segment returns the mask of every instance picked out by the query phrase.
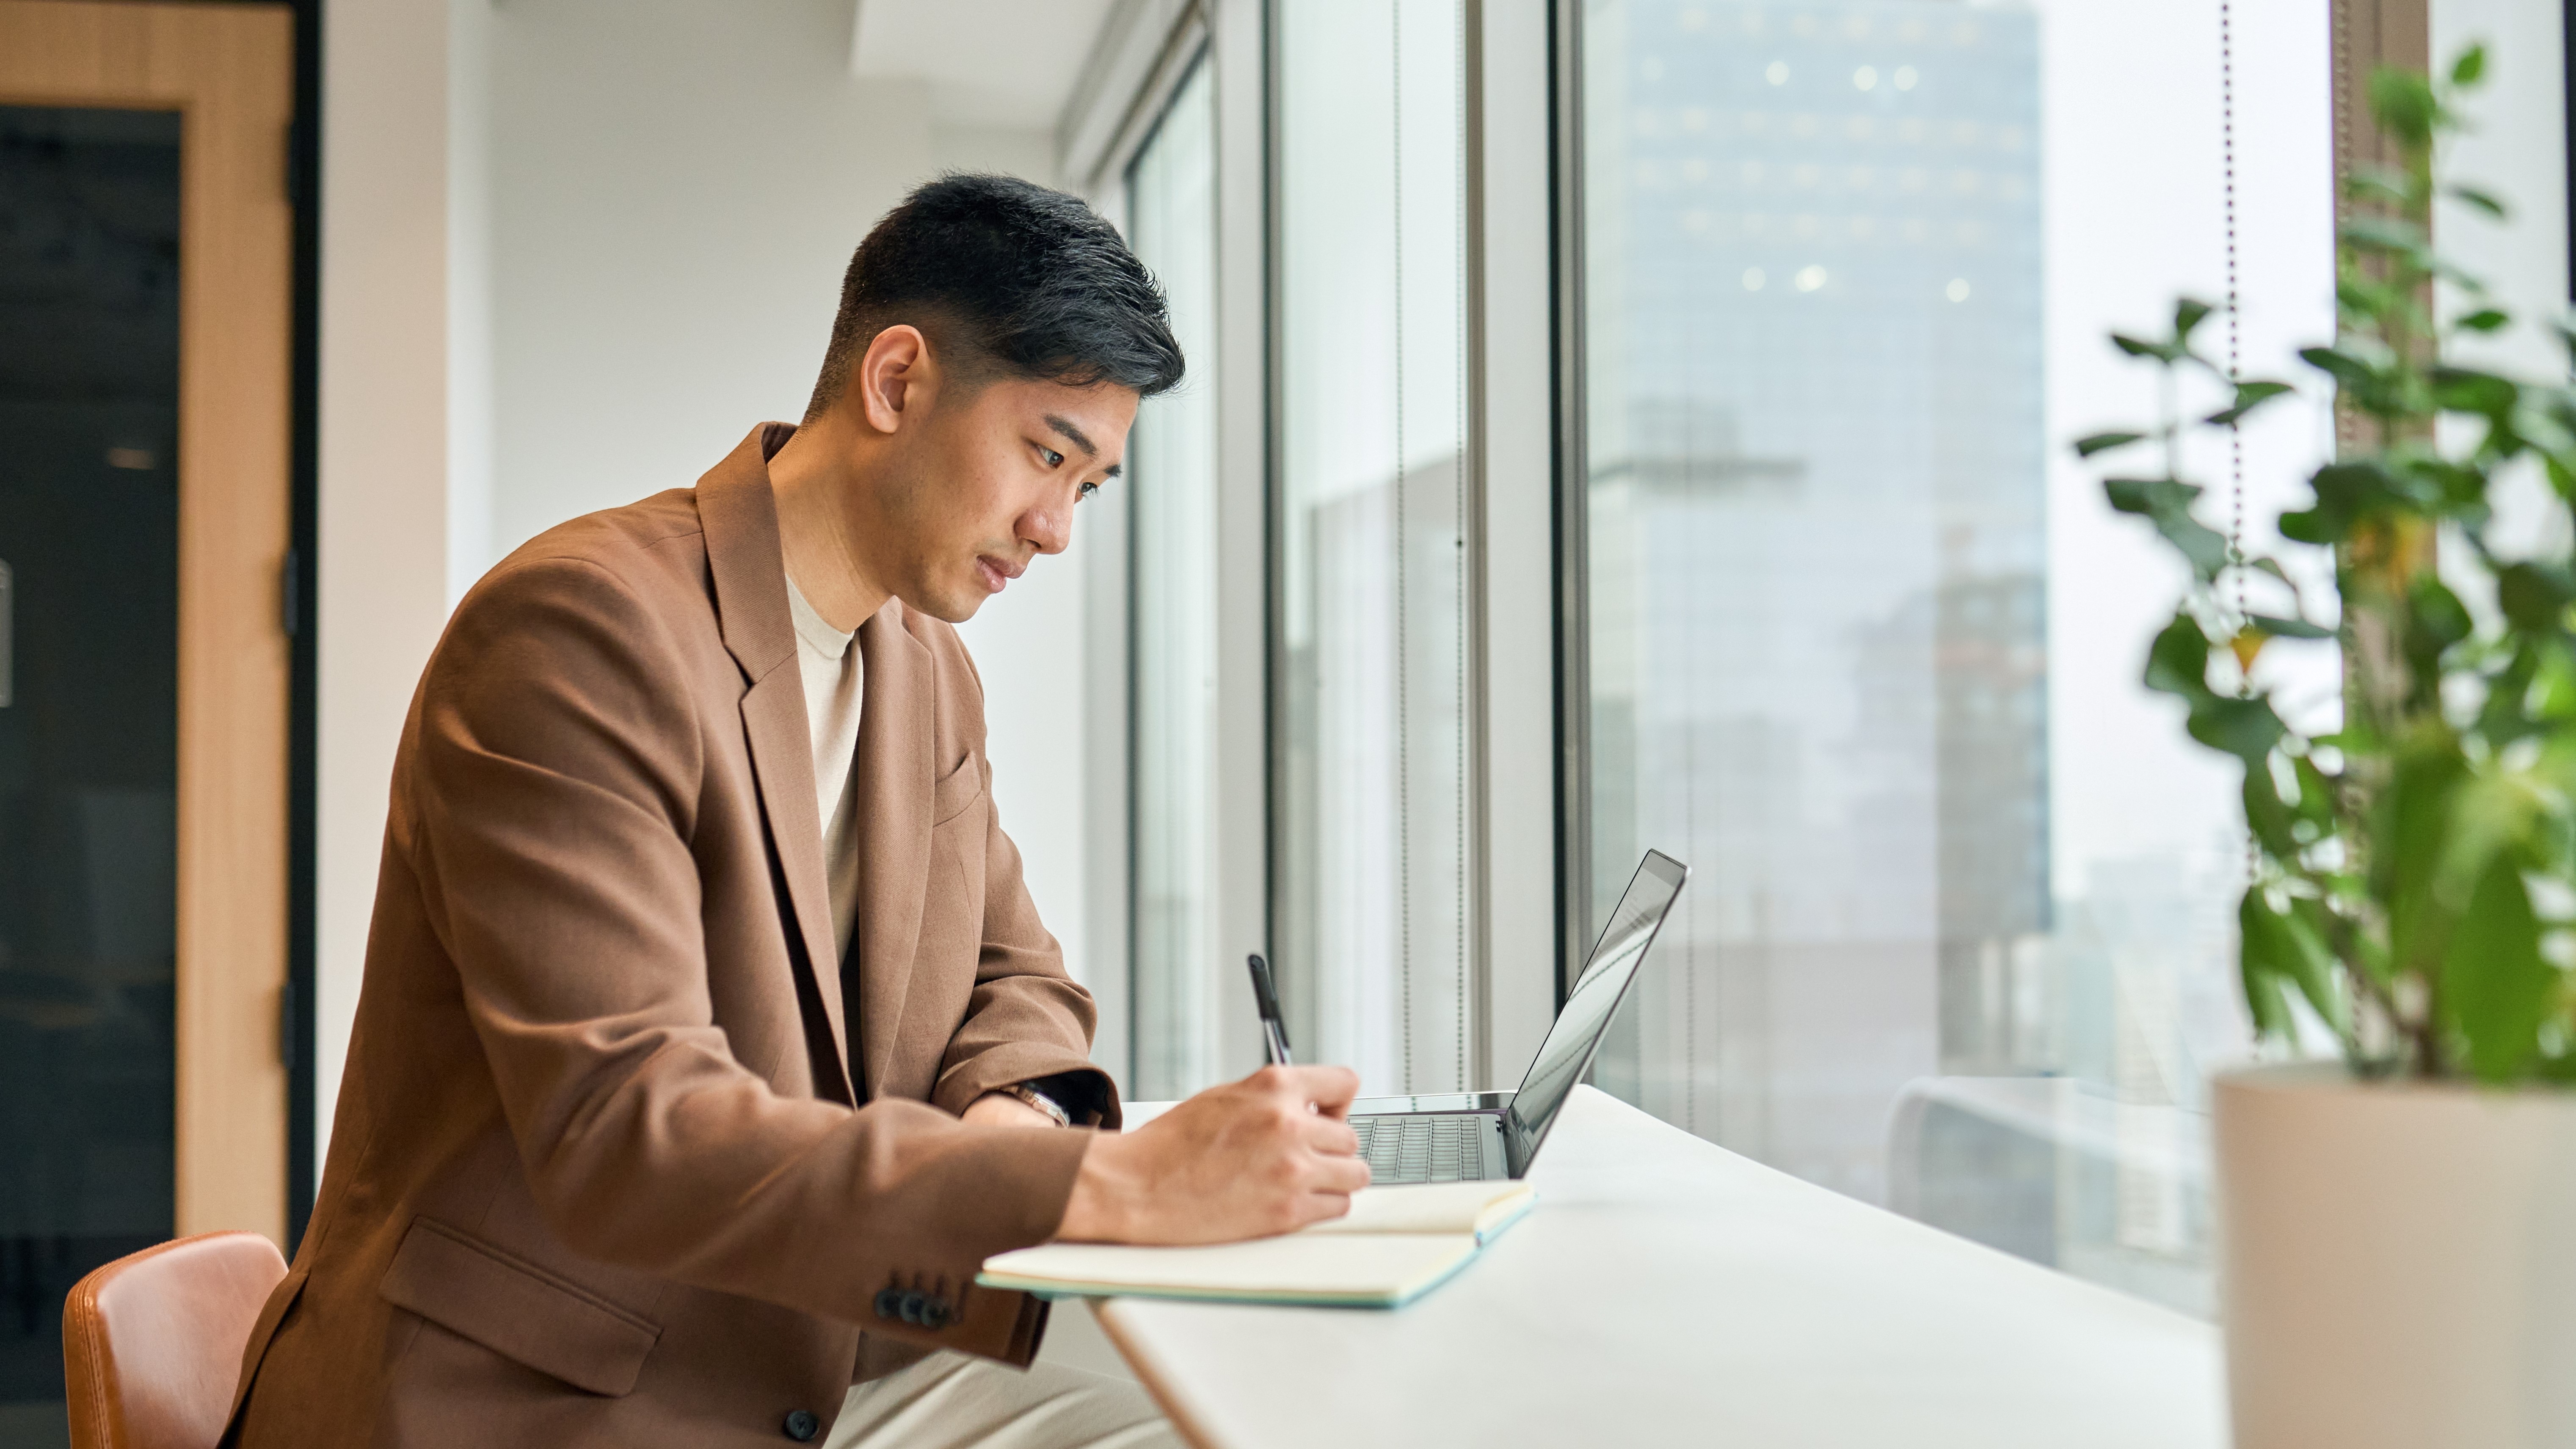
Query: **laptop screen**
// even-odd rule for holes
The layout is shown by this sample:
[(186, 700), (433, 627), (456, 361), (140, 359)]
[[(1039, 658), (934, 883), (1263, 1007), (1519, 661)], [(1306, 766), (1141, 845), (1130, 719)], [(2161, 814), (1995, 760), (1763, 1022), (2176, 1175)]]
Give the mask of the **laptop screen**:
[(1590, 1065), (1594, 1052), (1688, 873), (1686, 865), (1650, 849), (1612, 913), (1504, 1117), (1510, 1170), (1517, 1177), (1525, 1168), (1573, 1088)]

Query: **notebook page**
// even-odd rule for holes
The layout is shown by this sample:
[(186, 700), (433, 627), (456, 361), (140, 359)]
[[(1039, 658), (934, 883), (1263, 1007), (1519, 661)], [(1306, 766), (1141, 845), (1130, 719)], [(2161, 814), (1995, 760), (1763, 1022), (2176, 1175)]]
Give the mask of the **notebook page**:
[(1466, 1233), (1485, 1233), (1520, 1210), (1532, 1191), (1526, 1182), (1504, 1180), (1369, 1187), (1354, 1195), (1350, 1212), (1344, 1217), (1307, 1226), (1299, 1235)]
[(987, 1260), (979, 1281), (989, 1286), (1059, 1292), (1142, 1292), (1284, 1301), (1347, 1302), (1400, 1301), (1438, 1281), (1477, 1251), (1474, 1237), (1462, 1234), (1311, 1235), (1302, 1233), (1231, 1244), (1173, 1247), (1065, 1243), (1013, 1251)]

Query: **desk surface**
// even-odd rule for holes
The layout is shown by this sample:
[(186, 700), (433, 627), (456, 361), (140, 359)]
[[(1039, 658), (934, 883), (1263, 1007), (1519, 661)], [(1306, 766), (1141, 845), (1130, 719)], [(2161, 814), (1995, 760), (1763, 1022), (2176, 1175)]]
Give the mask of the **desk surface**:
[(1401, 1311), (1301, 1309), (1129, 1299), (1094, 1303), (1103, 1327), (1188, 1437), (1208, 1449), (1296, 1446), (1739, 1443), (1773, 1446), (1915, 1446), (2184, 1449), (2225, 1444), (2222, 1359), (2212, 1326), (2002, 1254), (1803, 1182), (1706, 1143), (1586, 1086), (1574, 1096), (1532, 1171), (1539, 1206), (1451, 1282)]

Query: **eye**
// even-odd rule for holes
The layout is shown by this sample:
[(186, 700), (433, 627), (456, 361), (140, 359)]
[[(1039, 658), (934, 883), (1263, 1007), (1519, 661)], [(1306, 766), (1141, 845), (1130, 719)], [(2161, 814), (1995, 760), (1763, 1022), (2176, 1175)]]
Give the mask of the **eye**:
[(1077, 501), (1088, 498), (1098, 492), (1100, 486), (1097, 482), (1084, 481), (1079, 486)]
[(1038, 450), (1047, 467), (1051, 470), (1062, 465), (1065, 460), (1064, 454), (1040, 445)]

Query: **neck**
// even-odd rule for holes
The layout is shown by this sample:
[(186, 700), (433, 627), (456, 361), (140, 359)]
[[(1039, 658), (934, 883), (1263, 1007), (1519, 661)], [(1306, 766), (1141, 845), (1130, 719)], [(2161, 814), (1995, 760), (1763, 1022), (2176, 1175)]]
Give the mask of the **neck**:
[(778, 516), (786, 573), (816, 612), (836, 630), (854, 631), (884, 605), (891, 591), (879, 582), (865, 555), (858, 513), (868, 490), (865, 469), (837, 409), (800, 428), (769, 461), (768, 474)]

